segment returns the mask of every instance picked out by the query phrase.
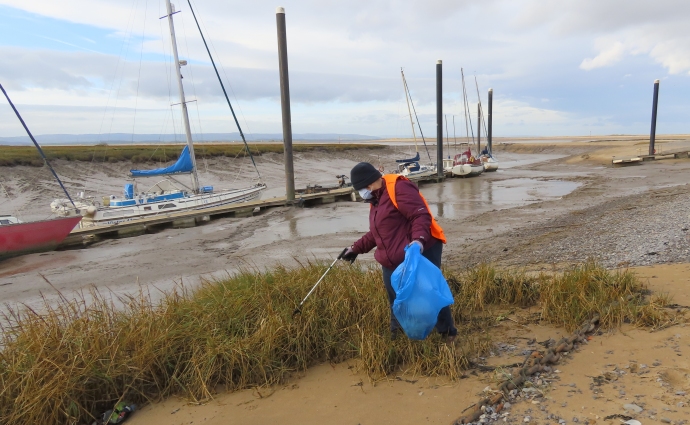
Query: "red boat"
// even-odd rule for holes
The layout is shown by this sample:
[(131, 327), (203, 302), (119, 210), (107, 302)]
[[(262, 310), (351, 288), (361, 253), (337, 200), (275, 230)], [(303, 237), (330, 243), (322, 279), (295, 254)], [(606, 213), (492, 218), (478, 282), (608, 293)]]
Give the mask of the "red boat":
[(29, 253), (49, 251), (54, 250), (80, 222), (82, 216), (60, 218), (30, 222), (20, 222), (12, 217), (6, 216), (0, 217), (0, 260)]

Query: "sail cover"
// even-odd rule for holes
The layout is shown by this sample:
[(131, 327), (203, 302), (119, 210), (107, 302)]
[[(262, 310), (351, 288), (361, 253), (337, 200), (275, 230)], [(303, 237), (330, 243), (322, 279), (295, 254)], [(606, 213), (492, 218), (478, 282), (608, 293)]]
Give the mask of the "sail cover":
[(150, 176), (156, 176), (183, 173), (190, 173), (193, 169), (193, 165), (188, 146), (185, 146), (176, 162), (168, 167), (151, 170), (130, 170), (131, 175), (135, 177)]
[(396, 163), (410, 163), (415, 162), (420, 160), (419, 152), (417, 152), (415, 158), (405, 159), (396, 160)]

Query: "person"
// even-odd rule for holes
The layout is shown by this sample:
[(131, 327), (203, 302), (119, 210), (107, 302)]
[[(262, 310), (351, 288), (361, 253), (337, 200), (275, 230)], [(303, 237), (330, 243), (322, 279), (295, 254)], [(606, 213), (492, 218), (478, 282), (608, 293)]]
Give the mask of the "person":
[[(369, 231), (346, 250), (342, 258), (353, 263), (359, 254), (364, 254), (376, 247), (375, 258), (382, 268), (383, 279), (391, 309), (391, 317), (390, 321), (391, 339), (396, 339), (400, 331), (401, 327), (392, 311), (393, 304), (396, 294), (391, 284), (391, 276), (396, 267), (404, 261), (406, 246), (420, 250), (423, 256), (440, 269), (443, 245), (446, 241), (441, 228), (431, 215), (426, 202), (416, 186), (405, 177), (395, 174), (382, 175), (371, 163), (361, 162), (353, 167), (350, 174), (352, 184), (364, 200), (371, 205), (369, 216)], [(442, 336), (447, 344), (453, 343), (457, 334), (450, 307), (446, 305), (438, 314), (436, 329)]]

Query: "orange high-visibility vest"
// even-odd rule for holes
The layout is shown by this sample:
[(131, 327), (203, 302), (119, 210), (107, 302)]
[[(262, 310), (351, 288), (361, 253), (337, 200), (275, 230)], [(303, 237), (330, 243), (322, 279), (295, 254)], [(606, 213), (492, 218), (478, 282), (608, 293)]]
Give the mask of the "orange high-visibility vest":
[[(389, 174), (381, 176), (385, 182), (387, 191), (392, 202), (396, 209), (398, 208), (395, 191), (395, 184), (399, 179), (410, 180), (403, 176), (395, 174)], [(430, 210), (427, 202), (421, 193), (419, 193), (432, 219), (430, 230), (431, 235), (445, 244), (446, 240), (444, 233), (442, 229), (433, 216)]]

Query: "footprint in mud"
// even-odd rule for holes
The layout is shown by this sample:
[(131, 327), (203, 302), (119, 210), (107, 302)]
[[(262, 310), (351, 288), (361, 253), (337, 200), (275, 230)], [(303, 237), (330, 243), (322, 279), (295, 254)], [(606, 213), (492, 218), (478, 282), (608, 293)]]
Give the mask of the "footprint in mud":
[(666, 383), (670, 385), (673, 389), (684, 390), (690, 388), (690, 370), (682, 368), (671, 368), (659, 373), (660, 378)]

